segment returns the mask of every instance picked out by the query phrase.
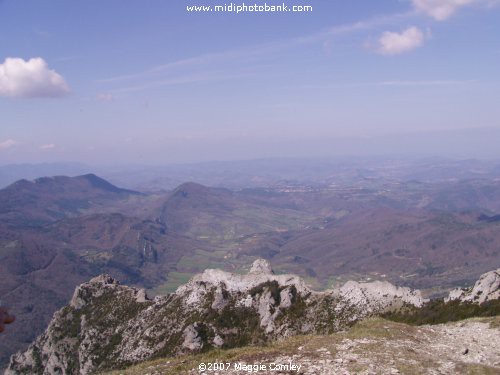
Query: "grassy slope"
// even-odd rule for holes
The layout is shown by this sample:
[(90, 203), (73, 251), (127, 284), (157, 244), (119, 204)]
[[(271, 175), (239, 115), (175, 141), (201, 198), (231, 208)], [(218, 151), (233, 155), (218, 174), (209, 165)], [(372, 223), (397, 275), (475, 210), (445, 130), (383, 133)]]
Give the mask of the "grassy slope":
[[(198, 364), (212, 362), (224, 362), (269, 363), (278, 357), (302, 358), (304, 365), (310, 367), (318, 364), (326, 366), (334, 362), (338, 362), (338, 358), (344, 358), (344, 367), (355, 373), (369, 369), (369, 362), (374, 363), (377, 369), (393, 368), (404, 374), (420, 374), (437, 367), (441, 359), (440, 354), (425, 347), (425, 340), (435, 340), (441, 334), (428, 326), (417, 327), (378, 318), (360, 322), (348, 331), (324, 336), (296, 336), (261, 347), (248, 347), (226, 350), (214, 350), (206, 353), (194, 355), (185, 355), (174, 358), (163, 358), (145, 362), (124, 370), (105, 373), (107, 375), (172, 374), (198, 373)], [(499, 369), (483, 364), (454, 360), (455, 369), (463, 374), (496, 374)], [(476, 318), (465, 321), (472, 324), (479, 322), (489, 324), (490, 328), (500, 329), (500, 316), (488, 318)], [(325, 360), (323, 352), (331, 354), (332, 360)], [(392, 350), (387, 350), (388, 345)]]

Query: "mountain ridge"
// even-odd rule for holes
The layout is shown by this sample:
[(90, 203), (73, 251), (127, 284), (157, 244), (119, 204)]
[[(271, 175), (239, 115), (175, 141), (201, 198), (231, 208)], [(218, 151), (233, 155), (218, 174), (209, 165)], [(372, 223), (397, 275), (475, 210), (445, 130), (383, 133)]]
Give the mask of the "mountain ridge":
[(212, 348), (228, 348), (267, 342), (279, 338), (308, 333), (330, 333), (344, 329), (359, 320), (407, 305), (421, 306), (425, 301), (418, 291), (393, 286), (388, 283), (346, 283), (343, 288), (322, 292), (315, 292), (308, 288), (303, 280), (294, 275), (275, 275), (266, 260), (256, 260), (247, 275), (240, 275), (217, 270), (208, 270), (192, 278), (186, 285), (179, 287), (175, 293), (149, 299), (143, 290), (122, 286), (114, 279), (105, 275), (99, 276), (79, 286), (75, 291), (69, 305), (57, 312), (45, 333), (37, 338), (27, 351), (13, 356), (6, 375), (22, 372), (51, 372), (61, 371), (65, 374), (86, 374), (99, 370), (127, 365), (158, 356), (202, 351)]
[(111, 201), (127, 198), (129, 196), (137, 196), (143, 193), (119, 188), (94, 174), (87, 174), (75, 177), (59, 176), (38, 178), (32, 181), (24, 180), (19, 180), (0, 190), (0, 218), (10, 226), (23, 227), (35, 227), (59, 220), (66, 217), (79, 215), (82, 211), (87, 210), (94, 206), (104, 205)]

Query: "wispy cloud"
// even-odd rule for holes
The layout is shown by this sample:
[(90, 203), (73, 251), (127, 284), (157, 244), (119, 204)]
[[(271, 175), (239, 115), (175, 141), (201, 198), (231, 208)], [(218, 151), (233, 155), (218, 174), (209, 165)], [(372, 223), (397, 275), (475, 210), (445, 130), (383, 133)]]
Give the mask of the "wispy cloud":
[(433, 18), (438, 21), (444, 21), (448, 19), (456, 13), (462, 8), (474, 5), (486, 8), (489, 8), (500, 5), (500, 0), (411, 0), (413, 6), (416, 11), (423, 13)]
[(417, 80), (404, 80), (402, 81), (387, 81), (377, 83), (383, 86), (435, 86), (454, 85), (467, 84), (477, 82), (474, 80)]
[[(127, 82), (132, 83), (130, 87), (118, 88), (109, 91), (113, 93), (143, 90), (157, 86), (207, 81), (212, 81), (216, 79), (223, 79), (240, 78), (242, 74), (225, 75), (207, 71), (206, 67), (230, 63), (239, 63), (240, 67), (246, 63), (253, 62), (276, 55), (278, 52), (316, 43), (323, 43), (331, 38), (354, 33), (384, 25), (391, 24), (411, 16), (413, 12), (402, 13), (377, 17), (369, 20), (331, 27), (319, 32), (298, 37), (218, 52), (205, 54), (157, 65), (139, 72), (102, 79), (96, 82), (103, 84), (111, 84)], [(203, 68), (205, 75), (192, 72), (197, 68)], [(160, 81), (158, 77), (164, 77)], [(134, 81), (139, 81), (139, 83), (133, 83)]]
[(279, 49), (287, 48), (290, 41), (266, 43), (260, 45), (206, 54), (157, 65), (140, 72), (124, 75), (98, 80), (97, 83), (108, 83), (130, 81), (158, 76), (160, 74), (173, 73), (178, 71), (183, 68), (187, 68), (207, 65), (212, 63), (227, 62), (245, 58), (257, 57), (260, 55), (267, 55), (272, 52), (276, 52)]
[(202, 73), (200, 74), (192, 74), (160, 80), (147, 82), (142, 84), (128, 86), (110, 90), (111, 95), (114, 95), (124, 93), (134, 92), (161, 87), (178, 85), (183, 84), (190, 84), (214, 81), (221, 81), (242, 78), (254, 75), (250, 73), (233, 74), (219, 73)]
[(220, 61), (225, 61), (234, 60), (243, 57), (264, 54), (268, 50), (272, 50), (272, 48), (263, 45), (259, 48), (255, 47), (247, 49), (235, 50), (202, 55), (195, 57), (183, 59), (168, 63), (156, 66), (141, 72), (98, 80), (99, 83), (107, 83), (129, 81), (140, 79), (148, 78), (156, 76), (160, 73), (168, 73), (173, 72), (181, 68), (199, 66)]
[(330, 85), (313, 85), (303, 87), (306, 89), (344, 89), (366, 87), (380, 86), (385, 87), (396, 87), (401, 86), (405, 87), (414, 86), (416, 87), (421, 86), (438, 86), (459, 85), (463, 85), (478, 82), (477, 80), (449, 80), (444, 79), (440, 80), (397, 80), (389, 81), (367, 82), (343, 83), (336, 84)]
[(110, 93), (101, 93), (97, 95), (96, 98), (99, 101), (108, 102), (113, 100), (113, 95)]
[(56, 149), (56, 145), (52, 143), (48, 144), (45, 144), (40, 146), (40, 149), (45, 151), (54, 149), (55, 147)]
[(7, 139), (7, 140), (0, 142), (0, 150), (8, 149), (17, 145), (19, 143), (12, 139)]

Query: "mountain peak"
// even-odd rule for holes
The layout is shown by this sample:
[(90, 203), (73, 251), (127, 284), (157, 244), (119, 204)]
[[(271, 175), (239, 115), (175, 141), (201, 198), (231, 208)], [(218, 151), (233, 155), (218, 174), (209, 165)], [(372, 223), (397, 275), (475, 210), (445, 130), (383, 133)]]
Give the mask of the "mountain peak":
[(180, 185), (174, 190), (173, 195), (176, 196), (189, 197), (193, 195), (204, 194), (208, 193), (211, 189), (208, 187), (195, 182), (187, 182)]
[(31, 181), (24, 179), (19, 180), (1, 190), (18, 190), (24, 188), (40, 191), (52, 192), (54, 188), (69, 188), (75, 190), (75, 191), (81, 189), (81, 184), (85, 183), (96, 189), (117, 193), (124, 192), (131, 194), (139, 194), (138, 192), (117, 187), (106, 180), (94, 174), (92, 173), (74, 177), (64, 176), (51, 176), (39, 177)]
[(78, 179), (85, 180), (93, 187), (106, 191), (120, 193), (124, 192), (132, 194), (140, 194), (137, 192), (120, 188), (112, 184), (106, 180), (92, 173), (87, 174), (80, 176), (74, 178)]
[(41, 177), (32, 181), (20, 180), (0, 190), (0, 211), (1, 219), (11, 225), (34, 227), (77, 215), (94, 206), (99, 206), (125, 199), (132, 195), (140, 195), (141, 193), (134, 191), (119, 188), (105, 180), (93, 174), (74, 177), (63, 176)]
[(260, 258), (256, 260), (255, 260), (252, 265), (250, 270), (249, 273), (257, 273), (272, 274), (274, 273), (271, 266), (270, 262), (264, 259)]

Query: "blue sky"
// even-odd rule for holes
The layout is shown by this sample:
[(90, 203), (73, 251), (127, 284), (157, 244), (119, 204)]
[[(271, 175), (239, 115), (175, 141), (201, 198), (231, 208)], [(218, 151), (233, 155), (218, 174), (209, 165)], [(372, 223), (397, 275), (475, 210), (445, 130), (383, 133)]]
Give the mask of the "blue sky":
[[(288, 5), (312, 5), (312, 12), (248, 13), (187, 12), (186, 6), (230, 4), (219, 0), (130, 1), (126, 0), (46, 1), (0, 0), (0, 164), (25, 162), (70, 161), (111, 164), (158, 164), (223, 159), (300, 156), (334, 156), (340, 154), (422, 152), (471, 156), (500, 157), (491, 138), (500, 136), (500, 3), (493, 0), (418, 0), (284, 1)], [(266, 2), (255, 0), (249, 4), (262, 5)], [(283, 3), (270, 0), (266, 4)]]

